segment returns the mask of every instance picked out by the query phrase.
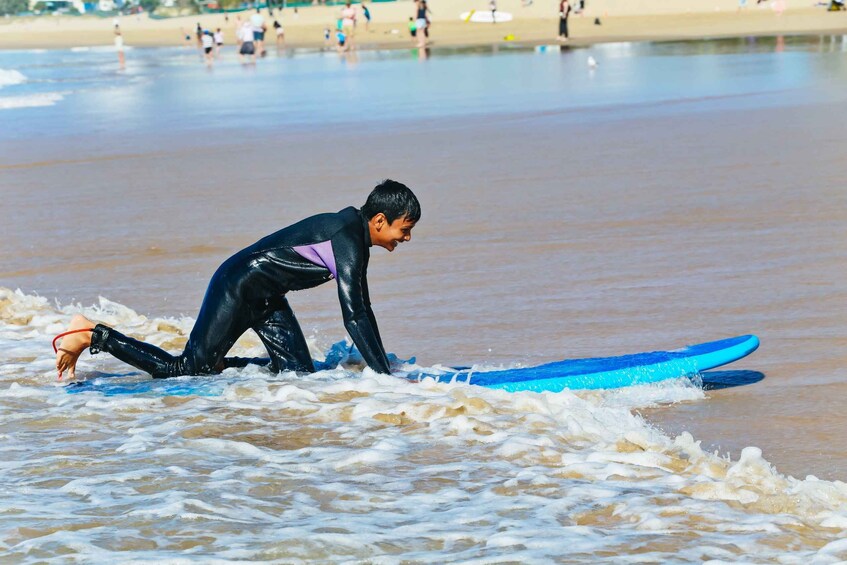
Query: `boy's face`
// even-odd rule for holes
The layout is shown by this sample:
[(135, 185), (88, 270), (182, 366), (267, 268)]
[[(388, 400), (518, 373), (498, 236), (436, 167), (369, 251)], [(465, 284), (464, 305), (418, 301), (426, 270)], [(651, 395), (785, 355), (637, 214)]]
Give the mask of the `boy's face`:
[(395, 249), (399, 243), (411, 240), (411, 231), (416, 224), (409, 220), (404, 216), (396, 219), (393, 223), (388, 223), (387, 219), (384, 214), (378, 213), (369, 221), (371, 238), (372, 243), (391, 251)]

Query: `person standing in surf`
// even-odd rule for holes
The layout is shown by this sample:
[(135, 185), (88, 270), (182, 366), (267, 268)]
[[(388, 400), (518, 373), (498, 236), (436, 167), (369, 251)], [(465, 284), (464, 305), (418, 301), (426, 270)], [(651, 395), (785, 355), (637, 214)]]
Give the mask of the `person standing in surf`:
[(425, 0), (419, 0), (416, 2), (415, 15), (415, 28), (419, 47), (424, 47), (429, 37), (429, 27), (430, 23), (429, 18), (430, 11)]
[[(56, 365), (60, 380), (66, 371), (72, 379), (81, 353), (88, 348), (92, 354), (105, 352), (157, 378), (191, 375), (212, 375), (231, 367), (241, 367), (253, 363), (266, 364), (275, 372), (287, 370), (313, 372), (314, 366), (303, 334), (286, 297), (287, 292), (312, 288), (335, 278), (345, 327), (369, 367), (380, 373), (390, 374), (390, 366), (371, 305), (367, 280), (370, 247), (374, 245), (393, 251), (399, 243), (411, 240), (411, 232), (421, 216), (419, 201), (407, 186), (392, 180), (385, 180), (374, 188), (360, 210), (350, 206), (336, 213), (317, 214), (271, 234), (227, 259), (212, 276), (195, 323), (183, 352), (176, 357), (151, 344), (131, 338), (105, 325), (97, 324), (81, 315), (74, 315), (67, 331), (54, 338)], [(267, 351), (270, 359), (252, 359), (225, 357), (236, 341), (248, 329), (255, 330)], [(56, 348), (55, 341), (63, 337), (60, 347)]]
[(273, 23), (273, 27), (275, 32), (277, 49), (278, 51), (284, 46), (285, 40), (285, 35), (284, 28), (277, 18)]
[(571, 7), (568, 0), (560, 0), (559, 9), (559, 18), (558, 41), (569, 41), (568, 24), (568, 19), (571, 9)]
[(254, 64), (256, 61), (256, 52), (254, 42), (254, 35), (253, 26), (249, 20), (243, 22), (239, 31), (239, 35), (241, 42), (239, 49), (239, 58), (242, 63), (246, 61), (246, 57), (249, 57)]
[(114, 28), (114, 43), (115, 47), (118, 57), (119, 67), (124, 70), (125, 66), (124, 43), (122, 34), (119, 25), (116, 24)]
[(255, 54), (260, 57), (264, 56), (264, 39), (266, 27), (263, 17), (259, 8), (257, 7), (255, 13), (249, 18), (252, 25), (253, 39)]
[(224, 45), (224, 36), (221, 28), (217, 28), (216, 32), (214, 34), (215, 52), (215, 56), (219, 58), (221, 49)]

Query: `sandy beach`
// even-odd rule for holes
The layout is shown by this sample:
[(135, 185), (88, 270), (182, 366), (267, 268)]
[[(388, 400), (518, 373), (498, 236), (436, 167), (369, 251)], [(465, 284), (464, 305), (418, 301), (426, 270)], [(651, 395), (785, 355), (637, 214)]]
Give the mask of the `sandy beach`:
[[(826, 12), (824, 7), (797, 0), (775, 0), (757, 5), (751, 1), (742, 9), (736, 0), (695, 0), (670, 6), (661, 0), (641, 0), (630, 2), (611, 0), (589, 1), (583, 14), (570, 16), (571, 44), (578, 45), (602, 42), (707, 38), (750, 35), (840, 33), (847, 30), (847, 12)], [(440, 47), (503, 44), (541, 44), (555, 42), (557, 4), (551, 0), (538, 1), (526, 7), (518, 0), (503, 0), (497, 9), (513, 14), (514, 21), (494, 25), (464, 22), (459, 15), (470, 10), (487, 11), (487, 2), (469, 1), (457, 6), (449, 0), (431, 0), (432, 17), (431, 45)], [(113, 19), (89, 16), (73, 17), (8, 18), (0, 21), (0, 48), (52, 48), (111, 45)], [(146, 16), (124, 16), (119, 18), (126, 45), (136, 47), (181, 45), (199, 22), (206, 29), (223, 28), (228, 44), (234, 44), (234, 25), (238, 14), (232, 13), (227, 21), (222, 14), (177, 17), (166, 19), (150, 19)], [(406, 48), (412, 45), (406, 26), (415, 6), (410, 1), (370, 5), (374, 20), (367, 32), (361, 24), (355, 34), (354, 45), (360, 49)], [(286, 33), (286, 45), (292, 47), (323, 47), (323, 29), (334, 27), (340, 8), (317, 6), (285, 10), (281, 19)], [(241, 12), (243, 18), (251, 12)]]

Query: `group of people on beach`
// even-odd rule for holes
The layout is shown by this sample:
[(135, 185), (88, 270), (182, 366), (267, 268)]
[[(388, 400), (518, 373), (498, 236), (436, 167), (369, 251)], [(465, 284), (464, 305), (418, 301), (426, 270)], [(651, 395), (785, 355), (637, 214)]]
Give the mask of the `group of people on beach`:
[[(257, 56), (262, 57), (266, 55), (265, 38), (268, 28), (261, 10), (257, 8), (255, 12), (249, 18), (242, 20), (241, 16), (236, 16), (233, 29), (240, 59), (242, 63), (249, 61), (255, 63)], [(225, 42), (223, 29), (219, 27), (214, 30), (206, 29), (198, 22), (195, 29), (195, 38), (197, 47), (203, 50), (204, 60), (210, 67), (220, 54)], [(285, 39), (285, 30), (277, 17), (272, 25), (276, 39), (276, 45), (278, 49), (284, 47)], [(184, 34), (186, 45), (190, 45), (192, 37), (188, 34)], [(226, 20), (230, 20), (227, 15)]]
[[(236, 15), (233, 30), (237, 44), (239, 57), (242, 62), (255, 62), (258, 57), (264, 57), (267, 53), (265, 36), (269, 29), (260, 8), (256, 8), (255, 13), (245, 20)], [(340, 53), (353, 49), (353, 40), (359, 21), (359, 10), (364, 20), (365, 30), (369, 30), (371, 14), (367, 5), (363, 3), (357, 9), (349, 0), (341, 10), (337, 19), (334, 37), (329, 27), (324, 29), (324, 47), (335, 47)], [(204, 59), (209, 66), (219, 54), (224, 44), (224, 34), (220, 27), (213, 31), (203, 28), (198, 21), (195, 31), (196, 43), (204, 52)], [(272, 26), (278, 50), (285, 46), (285, 30), (280, 21), (281, 17), (275, 17)], [(191, 35), (184, 34), (186, 44), (191, 44)], [(269, 16), (273, 17), (269, 7)]]
[[(363, 2), (358, 9), (348, 0), (340, 11), (336, 20), (336, 24), (334, 37), (335, 39), (334, 44), (339, 53), (347, 52), (354, 48), (354, 40), (360, 19), (359, 16), (359, 10), (364, 21), (365, 31), (370, 31), (370, 24), (372, 17), (370, 10), (367, 5)], [(324, 43), (325, 47), (330, 47), (333, 43), (331, 30), (328, 28), (324, 28)]]
[[(356, 7), (348, 0), (339, 12), (334, 32), (328, 27), (323, 30), (324, 48), (335, 48), (340, 54), (354, 49), (354, 40), (359, 21), (364, 20), (365, 31), (370, 31), (371, 13), (365, 2)], [(247, 20), (236, 15), (233, 29), (240, 61), (255, 63), (258, 57), (263, 57), (267, 54), (265, 37), (269, 27), (259, 7)], [(432, 13), (426, 0), (415, 0), (413, 16), (409, 16), (408, 29), (412, 42), (420, 48), (426, 48), (429, 42)], [(205, 63), (210, 67), (219, 56), (224, 45), (224, 31), (219, 26), (215, 30), (205, 29), (198, 21), (194, 35), (197, 47), (202, 50)], [(571, 13), (582, 14), (585, 7), (585, 0), (558, 0), (558, 40), (564, 42), (569, 40), (568, 22)], [(114, 23), (115, 46), (122, 69), (125, 65), (123, 37), (119, 25)], [(278, 16), (272, 23), (277, 49), (283, 48), (285, 44), (285, 30)], [(497, 0), (490, 0), (492, 21), (496, 21)], [(190, 45), (192, 41), (191, 35), (182, 30), (186, 45)], [(273, 18), (273, 11), (269, 5), (267, 14)], [(229, 16), (225, 14), (225, 20), (229, 22)]]

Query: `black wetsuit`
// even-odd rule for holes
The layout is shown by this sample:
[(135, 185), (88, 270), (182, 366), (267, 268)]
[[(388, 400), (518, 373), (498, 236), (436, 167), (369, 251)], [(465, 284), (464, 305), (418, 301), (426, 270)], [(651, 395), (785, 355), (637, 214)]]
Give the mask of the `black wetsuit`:
[(182, 355), (173, 356), (155, 346), (128, 337), (106, 326), (97, 325), (92, 334), (91, 353), (103, 351), (158, 378), (186, 375), (216, 374), (226, 367), (242, 366), (262, 360), (224, 357), (237, 339), (248, 329), (255, 330), (270, 355), (270, 366), (273, 371), (290, 370), (313, 372), (314, 368), (305, 339), (285, 296), (287, 292), (315, 287), (336, 277), (344, 324), (367, 364), (378, 373), (389, 373), (389, 365), (370, 303), (366, 277), (371, 243), (368, 222), (357, 208), (349, 207), (339, 212), (322, 214), (308, 218), (268, 236), (226, 260), (212, 277), (195, 324)]

